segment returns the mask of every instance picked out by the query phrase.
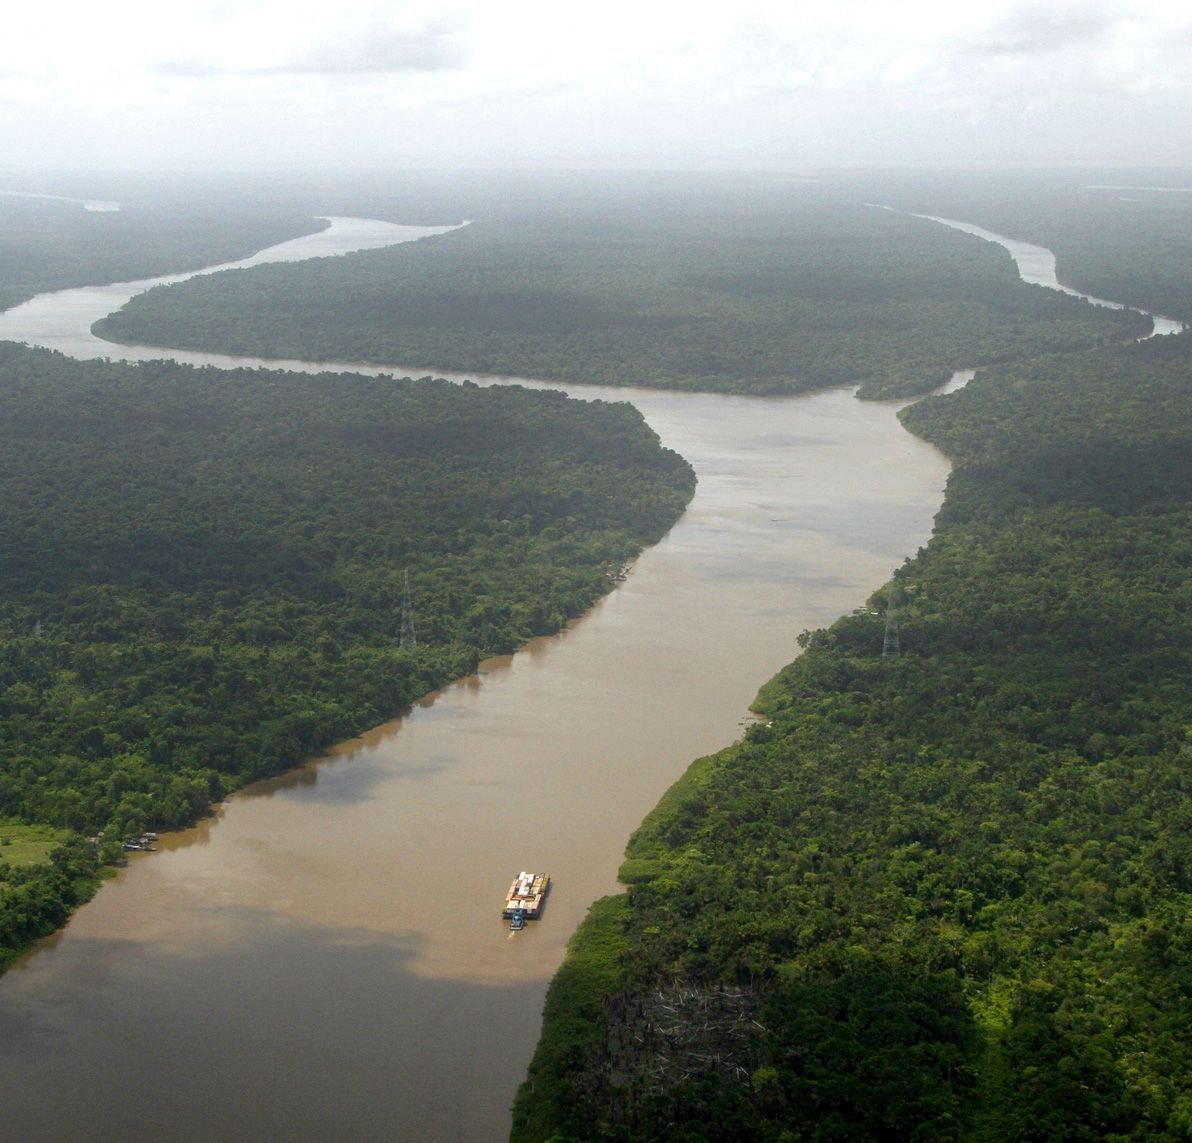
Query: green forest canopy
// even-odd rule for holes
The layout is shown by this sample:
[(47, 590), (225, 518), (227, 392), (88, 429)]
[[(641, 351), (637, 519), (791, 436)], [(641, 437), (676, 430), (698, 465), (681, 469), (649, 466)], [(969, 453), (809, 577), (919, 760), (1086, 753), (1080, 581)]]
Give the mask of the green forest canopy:
[(1192, 323), (1192, 172), (1182, 170), (1125, 171), (1079, 171), (1024, 172), (1013, 175), (989, 172), (931, 176), (904, 174), (866, 175), (862, 183), (866, 193), (880, 195), (880, 201), (921, 212), (958, 219), (1049, 248), (1056, 254), (1059, 280), (1091, 295), (1141, 307), (1168, 317)]
[[(147, 827), (185, 824), (234, 786), (297, 763), (316, 750), (390, 718), (410, 701), (473, 669), (479, 659), (559, 629), (612, 586), (607, 571), (665, 534), (692, 494), (695, 476), (626, 403), (576, 402), (557, 392), (404, 379), (201, 370), (160, 361), (134, 366), (75, 360), (0, 344), (0, 766), (0, 816), (94, 833), (105, 829), (106, 852)], [(0, 863), (0, 956), (43, 928), (28, 901), (5, 912), (5, 869)], [(400, 647), (401, 598), (408, 568), (418, 647)]]
[(0, 195), (0, 311), (12, 307), (40, 292), (119, 281), (129, 281), (200, 268), (248, 256), (262, 248), (325, 228), (327, 222), (293, 211), (281, 211), (269, 205), (223, 205), (133, 200), (118, 211), (87, 211), (80, 203)]
[(778, 395), (861, 382), (863, 397), (928, 392), (957, 368), (1121, 341), (1150, 330), (1139, 314), (1099, 309), (1079, 300), (1022, 283), (1009, 256), (994, 246), (925, 221), (851, 201), (844, 195), (747, 183), (731, 188), (681, 184), (646, 200), (545, 198), (493, 208), (459, 231), (420, 242), (345, 257), (227, 272), (149, 291), (97, 324), (94, 331), (112, 340), (271, 357), (367, 362), (613, 385), (635, 385)]
[[(909, 427), (948, 450), (956, 465), (933, 539), (864, 609), (802, 639), (808, 649), (763, 689), (757, 707), (767, 721), (724, 752), (696, 763), (634, 834), (621, 875), (630, 894), (600, 903), (580, 931), (548, 997), (543, 1037), (515, 1113), (515, 1140), (1186, 1139), (1192, 1129), (1192, 803), (1189, 798), (1192, 649), (1192, 334), (1120, 349), (989, 370), (956, 395), (931, 398), (902, 414)], [(902, 654), (882, 658), (894, 592)]]
[[(518, 1138), (815, 1139), (1186, 1138), (1192, 1129), (1187, 1037), (1190, 972), (1187, 769), (1189, 353), (1185, 339), (989, 372), (959, 396), (922, 404), (907, 421), (957, 460), (937, 538), (896, 576), (903, 654), (881, 662), (890, 593), (806, 640), (808, 651), (762, 692), (766, 721), (735, 747), (695, 765), (635, 835), (623, 872), (631, 896), (598, 903), (551, 990), (546, 1029), (514, 1127)], [(583, 496), (538, 515), (481, 500), (478, 546), (468, 517), (431, 527), (436, 576), (411, 563), (415, 600), (430, 599), (429, 646), (394, 648), (405, 520), (380, 531), (308, 511), (324, 473), (329, 501), (386, 509), (406, 494), (356, 479), (359, 457), (374, 459), (375, 383), (333, 379), (362, 393), (366, 415), (348, 425), (302, 419), (320, 378), (278, 388), (261, 375), (87, 366), (5, 348), (0, 374), (18, 396), (0, 470), (26, 496), (7, 502), (0, 557), (15, 560), (0, 628), (5, 769), (0, 772), (0, 812), (122, 833), (190, 816), (231, 784), (279, 764), (440, 678), (606, 586), (605, 561), (662, 531), (690, 493), (690, 471), (656, 447), (631, 411), (571, 430), (603, 452), (624, 434), (641, 445), (596, 481), (649, 470), (648, 491), (586, 546)], [(797, 220), (750, 242), (706, 238), (710, 218), (738, 239), (788, 191), (751, 189), (769, 206), (744, 218), (713, 179), (694, 200), (675, 190), (570, 194), (544, 212), (541, 193), (486, 190), (487, 214), (458, 186), (451, 207), (487, 223), (411, 249), (428, 265), (466, 251), (487, 276), (465, 300), (470, 354), (500, 346), (503, 325), (565, 367), (588, 335), (568, 292), (597, 284), (596, 311), (651, 351), (634, 363), (684, 385), (719, 385), (706, 363), (755, 361), (762, 391), (808, 381), (767, 348), (787, 319), (822, 378), (873, 376), (870, 393), (918, 388), (952, 366), (1122, 339), (1141, 324), (1016, 286), (1011, 265), (994, 248), (883, 212), (841, 207), (839, 187), (799, 207), (848, 253), (848, 272), (796, 240)], [(1178, 316), (1187, 279), (1178, 199), (1090, 198), (1038, 182), (959, 180), (933, 197), (869, 177), (855, 198), (959, 217), (1054, 247), (1072, 284)], [(96, 852), (76, 836), (38, 866), (0, 864), (0, 946), (9, 951), (57, 924), (95, 884)], [(394, 195), (374, 186), (346, 196), (336, 212), (438, 223), (422, 183)], [(374, 255), (358, 304), (369, 336), (383, 326), (394, 267)], [(505, 430), (535, 473), (544, 459), (519, 434), (533, 406), (509, 406)], [(616, 282), (661, 289), (662, 314), (627, 309)], [(532, 241), (539, 233), (589, 271), (569, 281)], [(435, 320), (462, 314), (431, 299), (418, 330), (449, 344)], [(241, 490), (226, 466), (246, 464), (254, 501), (240, 530)], [(586, 220), (620, 227), (605, 264)], [(491, 576), (515, 552), (542, 580)], [(716, 336), (684, 347), (659, 315)], [(479, 475), (448, 463), (435, 477), (458, 489)], [(465, 434), (470, 418), (430, 403), (426, 412)], [(687, 243), (715, 272), (690, 281)], [(623, 370), (614, 345), (606, 359), (615, 378), (661, 383)], [(1132, 210), (1135, 242), (1120, 243), (1112, 229)], [(233, 714), (229, 728), (208, 716), (210, 693)], [(61, 382), (74, 397), (66, 413), (44, 393)], [(519, 304), (545, 284), (553, 288), (537, 311)], [(643, 201), (671, 239), (640, 225)], [(292, 450), (309, 445), (314, 462), (304, 474)], [(141, 517), (162, 543), (141, 543)]]

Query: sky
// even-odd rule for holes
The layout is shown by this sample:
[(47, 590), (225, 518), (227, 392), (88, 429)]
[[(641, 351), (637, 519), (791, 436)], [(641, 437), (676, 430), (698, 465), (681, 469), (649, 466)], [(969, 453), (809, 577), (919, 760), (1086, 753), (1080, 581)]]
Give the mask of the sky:
[(244, 170), (286, 168), (548, 168), (799, 169), (828, 165), (1192, 165), (1192, 7), (1183, 0), (908, 0), (779, 0), (542, 2), (533, 0), (190, 0), (179, 6), (155, 0), (46, 0), (9, 7), (0, 46), (0, 169)]

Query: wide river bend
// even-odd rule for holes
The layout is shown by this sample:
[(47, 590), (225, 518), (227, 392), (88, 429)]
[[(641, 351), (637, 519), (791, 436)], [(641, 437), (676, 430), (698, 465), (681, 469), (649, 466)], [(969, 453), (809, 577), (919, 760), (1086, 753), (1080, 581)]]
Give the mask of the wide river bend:
[[(799, 631), (827, 623), (858, 604), (928, 538), (948, 470), (942, 454), (900, 429), (894, 404), (858, 402), (846, 388), (790, 399), (760, 399), (571, 386), (576, 397), (633, 401), (661, 437), (695, 465), (700, 486), (688, 512), (665, 539), (638, 560), (628, 581), (572, 626), (420, 702), (410, 713), (278, 779), (242, 791), (198, 827), (163, 838), (159, 853), (138, 856), (65, 928), (0, 978), (0, 1138), (36, 1143), (152, 1136), (199, 1141), (330, 1140), (490, 1141), (507, 1137), (509, 1105), (536, 1043), (545, 988), (590, 901), (617, 889), (615, 875), (628, 834), (690, 761), (738, 738), (757, 687), (793, 656)], [(78, 357), (161, 358), (162, 350), (131, 350), (93, 339), (89, 325), (149, 283), (47, 294), (0, 316), (0, 338), (46, 345)], [(329, 230), (252, 259), (308, 257), (416, 238), (443, 230), (334, 219)], [(511, 938), (498, 914), (503, 888), (523, 867), (550, 871), (556, 886), (543, 920)], [(275, 362), (177, 352), (188, 363), (321, 370), (329, 363)]]

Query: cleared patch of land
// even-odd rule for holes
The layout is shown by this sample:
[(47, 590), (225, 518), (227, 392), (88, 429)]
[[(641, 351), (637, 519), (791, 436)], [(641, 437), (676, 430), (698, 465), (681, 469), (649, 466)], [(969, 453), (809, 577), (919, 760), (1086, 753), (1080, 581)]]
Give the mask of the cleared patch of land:
[(43, 824), (28, 824), (0, 820), (0, 863), (12, 866), (26, 866), (44, 863), (48, 859), (49, 853), (70, 836), (70, 831), (59, 829)]

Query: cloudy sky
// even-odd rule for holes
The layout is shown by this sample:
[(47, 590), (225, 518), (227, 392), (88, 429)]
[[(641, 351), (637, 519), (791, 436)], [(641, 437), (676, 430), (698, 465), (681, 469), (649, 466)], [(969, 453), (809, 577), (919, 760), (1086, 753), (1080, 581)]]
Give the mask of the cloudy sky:
[(512, 0), (190, 0), (176, 7), (157, 0), (44, 0), (9, 8), (0, 47), (0, 168), (129, 168), (140, 169), (371, 166), (590, 166), (796, 169), (819, 164), (1022, 162), (1192, 164), (1192, 9), (1184, 0), (907, 0), (718, 0), (603, 0), (598, 4)]

